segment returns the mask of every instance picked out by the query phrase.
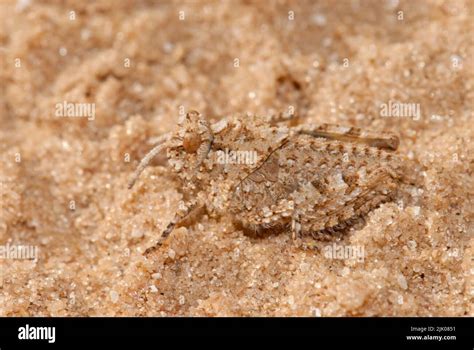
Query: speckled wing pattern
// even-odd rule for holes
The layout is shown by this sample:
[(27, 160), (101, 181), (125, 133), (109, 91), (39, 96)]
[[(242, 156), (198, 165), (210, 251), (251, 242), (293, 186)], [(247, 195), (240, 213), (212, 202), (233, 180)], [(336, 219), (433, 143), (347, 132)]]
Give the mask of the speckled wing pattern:
[(393, 154), (378, 147), (367, 146), (367, 139), (351, 135), (344, 137), (345, 141), (337, 141), (337, 134), (312, 136), (308, 135), (298, 135), (283, 144), (269, 156), (263, 164), (239, 183), (236, 187), (232, 198), (231, 211), (243, 226), (256, 231), (260, 229), (291, 225), (293, 231), (301, 235), (316, 234), (341, 229), (384, 202), (392, 199), (396, 191), (400, 175), (400, 160)]

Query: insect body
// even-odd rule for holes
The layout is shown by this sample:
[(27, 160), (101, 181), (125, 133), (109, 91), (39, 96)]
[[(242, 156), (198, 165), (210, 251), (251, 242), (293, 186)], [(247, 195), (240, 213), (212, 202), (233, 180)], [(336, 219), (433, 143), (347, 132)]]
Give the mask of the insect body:
[(161, 236), (158, 245), (170, 234), (175, 226), (183, 224), (192, 212), (205, 208), (211, 216), (231, 214), (235, 222), (248, 229), (255, 231), (275, 228), (291, 230), (293, 238), (302, 235), (317, 235), (340, 230), (382, 203), (391, 200), (395, 195), (401, 175), (401, 162), (393, 152), (398, 146), (398, 138), (390, 133), (373, 133), (354, 128), (346, 128), (334, 125), (301, 125), (290, 128), (283, 124), (288, 119), (283, 117), (262, 117), (250, 116), (225, 119), (211, 125), (198, 112), (191, 112), (179, 123), (180, 127), (176, 133), (163, 135), (158, 145), (147, 154), (141, 162), (129, 186), (131, 188), (140, 174), (154, 156), (166, 150), (169, 165), (181, 180), (184, 200), (175, 216)]

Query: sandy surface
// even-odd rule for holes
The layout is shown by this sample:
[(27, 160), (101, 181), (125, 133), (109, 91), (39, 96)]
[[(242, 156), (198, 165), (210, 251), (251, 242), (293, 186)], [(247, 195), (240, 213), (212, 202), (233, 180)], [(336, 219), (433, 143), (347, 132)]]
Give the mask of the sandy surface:
[[(3, 247), (25, 245), (38, 247), (37, 261), (0, 257), (0, 315), (303, 315), (326, 316), (355, 315), (474, 315), (472, 275), (474, 218), (473, 71), (473, 1), (345, 1), (295, 2), (231, 1), (181, 5), (170, 1), (100, 2), (87, 6), (85, 1), (0, 1), (0, 166), (1, 194), (0, 243)], [(352, 230), (338, 242), (315, 242), (317, 249), (310, 251), (296, 247), (287, 233), (256, 238), (243, 234), (226, 219), (201, 218), (195, 225), (176, 230), (160, 252), (146, 259), (141, 253), (152, 245), (174, 214), (180, 199), (179, 185), (163, 165), (148, 168), (133, 191), (125, 187), (132, 172), (157, 135), (174, 130), (180, 110), (197, 109), (213, 121), (238, 113), (266, 114), (286, 110), (292, 105), (306, 121), (335, 123), (397, 132), (401, 139), (399, 153), (413, 163), (422, 182), (408, 189), (410, 200), (388, 203), (370, 213), (365, 226)], [(380, 106), (391, 101), (420, 104), (421, 117), (382, 117)], [(57, 103), (94, 103), (96, 118), (58, 117), (55, 113)], [(364, 259), (329, 259), (323, 252), (328, 243), (363, 248)]]

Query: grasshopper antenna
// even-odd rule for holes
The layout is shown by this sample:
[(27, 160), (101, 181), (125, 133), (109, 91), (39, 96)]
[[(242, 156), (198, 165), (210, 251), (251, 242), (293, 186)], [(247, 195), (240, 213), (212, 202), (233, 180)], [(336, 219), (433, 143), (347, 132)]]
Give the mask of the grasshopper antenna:
[(140, 175), (146, 168), (149, 164), (152, 159), (157, 155), (162, 152), (163, 149), (166, 149), (167, 143), (169, 139), (170, 134), (165, 134), (158, 138), (157, 142), (158, 144), (146, 154), (144, 158), (143, 157), (136, 169), (134, 174), (128, 184), (128, 189), (132, 188), (138, 179)]

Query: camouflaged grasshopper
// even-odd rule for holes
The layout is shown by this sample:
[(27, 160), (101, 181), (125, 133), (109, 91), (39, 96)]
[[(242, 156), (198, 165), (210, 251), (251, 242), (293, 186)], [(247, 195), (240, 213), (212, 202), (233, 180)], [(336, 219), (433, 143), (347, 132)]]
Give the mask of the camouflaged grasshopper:
[[(182, 225), (193, 212), (204, 208), (213, 217), (230, 213), (234, 222), (246, 229), (258, 232), (268, 229), (290, 230), (293, 238), (307, 235), (318, 236), (335, 232), (349, 226), (356, 220), (382, 203), (393, 199), (401, 177), (400, 159), (392, 152), (398, 148), (399, 138), (391, 133), (374, 133), (355, 128), (327, 124), (319, 125), (302, 125), (290, 127), (284, 124), (292, 116), (265, 117), (243, 116), (227, 119), (211, 124), (197, 112), (191, 111), (180, 121), (178, 131), (160, 136), (158, 143), (142, 160), (129, 184), (130, 189), (154, 156), (166, 151), (169, 165), (181, 180), (184, 199), (177, 212), (160, 237), (157, 246), (161, 245), (176, 226)], [(237, 157), (252, 151), (257, 157)]]

